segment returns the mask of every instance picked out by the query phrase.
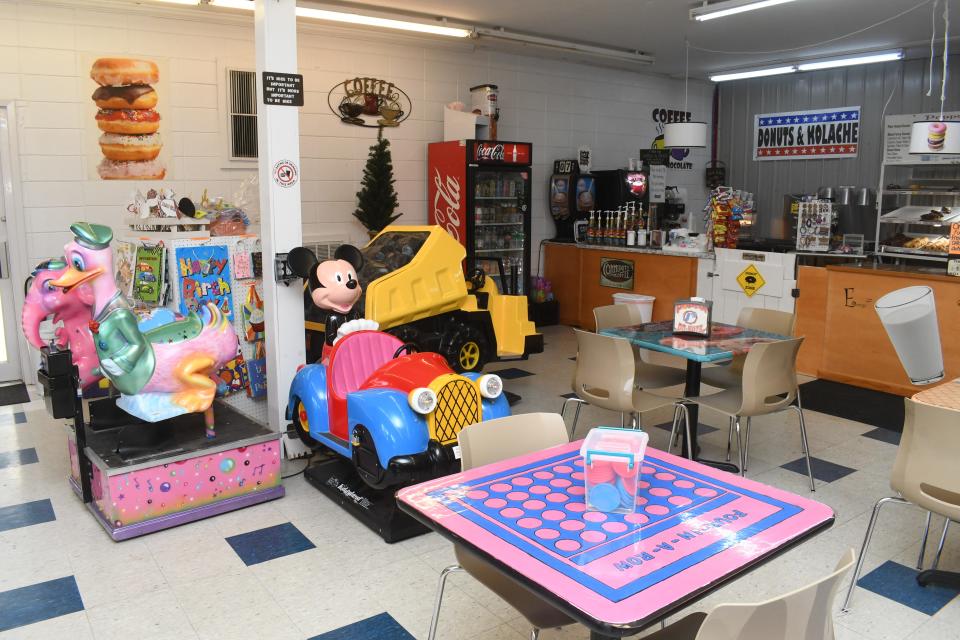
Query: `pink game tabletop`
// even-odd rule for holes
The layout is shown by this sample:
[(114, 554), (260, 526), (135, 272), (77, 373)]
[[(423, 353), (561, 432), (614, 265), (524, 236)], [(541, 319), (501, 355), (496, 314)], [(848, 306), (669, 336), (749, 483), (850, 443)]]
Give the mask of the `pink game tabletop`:
[(599, 638), (634, 634), (832, 524), (834, 511), (821, 503), (648, 447), (642, 467), (636, 513), (625, 515), (587, 511), (584, 502), (583, 462), (579, 455), (580, 442), (574, 442), (401, 489), (396, 495), (402, 509), (454, 542), (477, 553), (586, 626)]

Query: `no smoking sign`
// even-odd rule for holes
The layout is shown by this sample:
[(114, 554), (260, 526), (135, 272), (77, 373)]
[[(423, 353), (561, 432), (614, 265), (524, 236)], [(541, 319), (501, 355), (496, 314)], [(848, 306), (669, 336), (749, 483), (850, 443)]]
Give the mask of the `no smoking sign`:
[(292, 161), (286, 160), (281, 160), (274, 165), (272, 175), (275, 183), (284, 188), (291, 187), (297, 183), (298, 177), (298, 171), (296, 166)]

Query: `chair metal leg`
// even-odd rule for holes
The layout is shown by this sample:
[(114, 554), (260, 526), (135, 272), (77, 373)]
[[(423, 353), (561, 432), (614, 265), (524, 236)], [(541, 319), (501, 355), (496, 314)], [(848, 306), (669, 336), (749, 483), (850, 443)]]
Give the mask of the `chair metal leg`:
[(539, 640), (540, 633), (540, 629), (536, 628), (531, 628), (530, 640)]
[(811, 491), (815, 491), (815, 484), (810, 458), (810, 453), (808, 439), (805, 427), (805, 423), (802, 409), (800, 407), (791, 405), (791, 408), (795, 410), (798, 413), (801, 433), (802, 445), (806, 461), (807, 470), (810, 483)]
[(744, 477), (744, 450), (742, 442), (740, 418), (736, 417), (734, 422), (738, 451), (740, 475)]
[(625, 412), (621, 412), (620, 415), (621, 428), (625, 428), (626, 423), (625, 416)]
[(683, 414), (685, 425), (685, 433), (688, 452), (688, 457), (691, 461), (695, 459), (695, 453), (693, 450), (691, 434), (691, 426), (689, 410), (686, 404), (682, 403), (678, 403)]
[(751, 417), (747, 417), (745, 428), (745, 446), (743, 460), (743, 471), (746, 472), (749, 458), (749, 450), (751, 427)]
[(874, 530), (881, 507), (888, 502), (896, 502), (907, 504), (907, 501), (899, 497), (886, 497), (878, 500), (874, 506), (857, 562), (855, 568), (851, 583), (849, 587), (841, 609), (845, 613), (850, 611), (850, 604), (854, 590), (860, 576), (865, 559), (867, 550)]
[(668, 452), (672, 450), (676, 445), (681, 408), (681, 403), (675, 403), (675, 410), (668, 445)]
[(456, 572), (465, 571), (460, 565), (450, 565), (442, 570), (440, 574), (434, 608), (428, 633), (428, 640), (435, 640), (436, 636), (440, 610), (446, 581), (447, 577), (452, 573)]
[(733, 436), (734, 432), (734, 419), (732, 416), (729, 420), (728, 437), (727, 447), (726, 454), (726, 461), (730, 463), (731, 457), (731, 453)]
[(922, 571), (925, 552), (925, 548), (926, 548), (930, 531), (932, 512), (928, 511), (926, 519), (926, 523), (923, 536), (917, 563), (917, 569)]
[(939, 542), (938, 549), (936, 554), (931, 568), (935, 570), (937, 569), (941, 557), (950, 522), (950, 520), (946, 518), (944, 525), (943, 531)]

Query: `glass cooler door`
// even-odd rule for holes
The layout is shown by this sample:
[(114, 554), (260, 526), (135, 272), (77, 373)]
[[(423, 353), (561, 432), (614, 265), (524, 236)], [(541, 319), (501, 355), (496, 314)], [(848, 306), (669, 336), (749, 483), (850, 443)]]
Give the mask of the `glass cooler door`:
[(480, 167), (473, 170), (473, 192), (472, 243), (468, 250), (468, 272), (480, 268), (495, 281), (501, 293), (520, 295), (526, 294), (529, 271), (530, 234), (529, 169)]

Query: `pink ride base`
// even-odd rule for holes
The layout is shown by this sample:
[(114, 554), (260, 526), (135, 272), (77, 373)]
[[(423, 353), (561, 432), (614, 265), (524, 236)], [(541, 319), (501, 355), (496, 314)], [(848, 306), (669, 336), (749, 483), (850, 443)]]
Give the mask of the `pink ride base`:
[[(196, 457), (129, 472), (108, 476), (94, 463), (92, 486), (94, 500), (89, 507), (114, 540), (122, 540), (283, 496), (284, 490), (280, 483), (280, 440), (269, 441), (214, 453), (198, 453)], [(75, 444), (71, 448), (72, 459), (75, 451)]]

